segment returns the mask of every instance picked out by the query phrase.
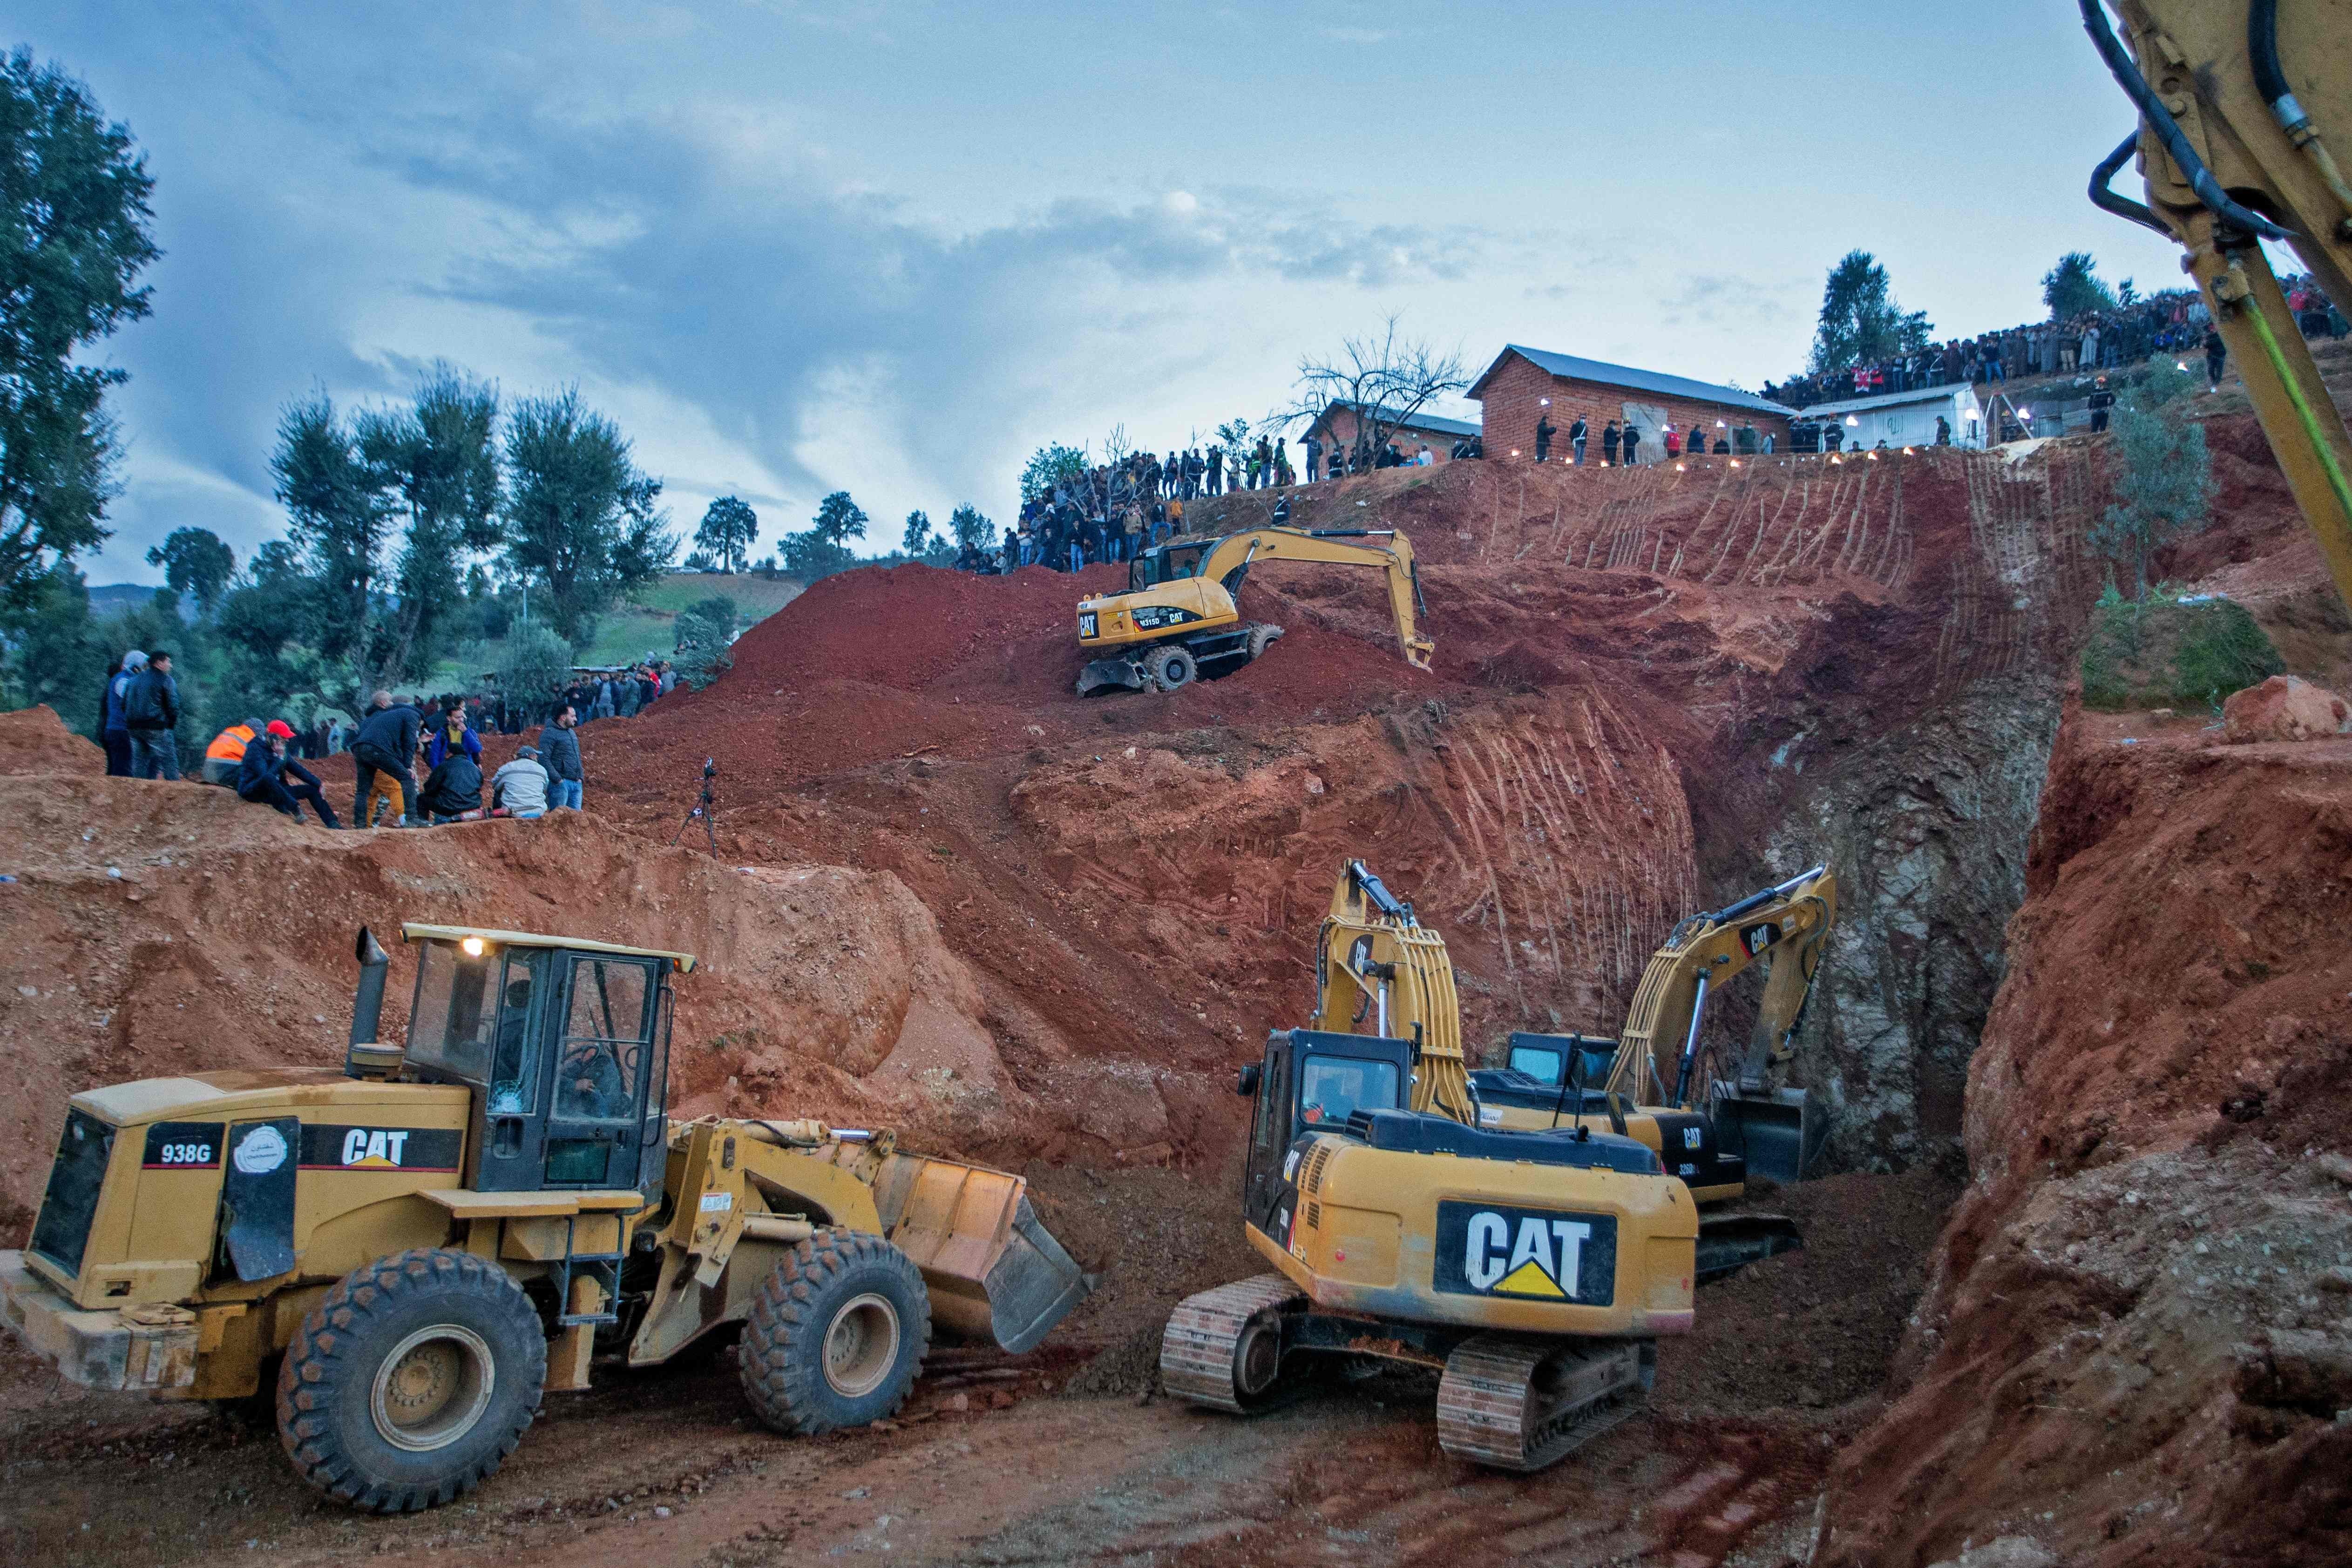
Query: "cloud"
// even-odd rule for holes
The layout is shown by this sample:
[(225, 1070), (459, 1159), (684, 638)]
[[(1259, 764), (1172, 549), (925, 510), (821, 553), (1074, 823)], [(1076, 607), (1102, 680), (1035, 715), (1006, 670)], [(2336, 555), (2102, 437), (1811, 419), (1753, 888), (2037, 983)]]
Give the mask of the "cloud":
[(1370, 47), (1384, 44), (1395, 35), (1388, 30), (1370, 29), (1354, 26), (1326, 26), (1321, 31), (1323, 37), (1333, 41), (1350, 45)]

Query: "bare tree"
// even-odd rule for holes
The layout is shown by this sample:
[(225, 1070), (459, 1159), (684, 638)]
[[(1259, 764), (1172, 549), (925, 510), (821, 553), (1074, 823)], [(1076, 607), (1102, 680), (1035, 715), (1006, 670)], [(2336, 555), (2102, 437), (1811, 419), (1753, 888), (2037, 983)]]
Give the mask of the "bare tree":
[(1391, 435), (1435, 397), (1465, 390), (1470, 383), (1459, 349), (1443, 353), (1427, 341), (1400, 337), (1397, 316), (1390, 315), (1378, 332), (1344, 340), (1338, 353), (1328, 358), (1302, 357), (1293, 404), (1270, 416), (1266, 426), (1276, 431), (1300, 418), (1311, 426), (1337, 403), (1346, 406), (1357, 416), (1350, 468), (1367, 468)]
[(1125, 424), (1121, 422), (1115, 425), (1104, 438), (1104, 466), (1114, 468), (1119, 467), (1135, 450)]

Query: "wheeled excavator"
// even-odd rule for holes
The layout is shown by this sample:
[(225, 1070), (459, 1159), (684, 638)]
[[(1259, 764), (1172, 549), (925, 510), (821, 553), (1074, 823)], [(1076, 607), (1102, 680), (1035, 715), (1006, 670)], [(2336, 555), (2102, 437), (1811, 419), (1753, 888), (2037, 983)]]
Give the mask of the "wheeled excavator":
[[(2101, 0), (2077, 0), (2085, 31), (2139, 116), (2135, 129), (2094, 169), (2089, 194), (2095, 205), (2176, 241), (2243, 380), (2250, 399), (2346, 604), (2352, 606), (2352, 442), (2261, 247), (2264, 239), (2290, 247), (2341, 312), (2352, 316), (2352, 187), (2336, 160), (2352, 142), (2352, 7), (2328, 0), (2113, 0), (2125, 29), (2119, 37)], [(2114, 192), (2110, 183), (2136, 152), (2145, 183), (2145, 205)]]
[(407, 924), (402, 934), (420, 953), (404, 1043), (378, 1040), (389, 953), (363, 929), (356, 942), (361, 973), (344, 1068), (216, 1071), (118, 1084), (73, 1095), (27, 1247), (0, 1253), (0, 1320), (72, 1383), (172, 1399), (236, 1401), (273, 1390), (281, 1445), (306, 1482), (370, 1512), (410, 1511), (462, 1497), (500, 1467), (551, 1392), (587, 1388), (594, 1362), (646, 1368), (740, 1331), (740, 1381), (752, 1414), (775, 1431), (814, 1434), (887, 1417), (908, 1397), (936, 1326), (1018, 1352), (1034, 1346), (1093, 1284), (1035, 1217), (1022, 1177), (900, 1152), (890, 1131), (833, 1128), (813, 1119), (668, 1119), (667, 1079), (674, 978), (696, 967), (688, 953), (504, 931)]
[(1077, 634), (1082, 650), (1094, 655), (1076, 679), (1079, 696), (1117, 689), (1173, 690), (1205, 674), (1223, 674), (1257, 658), (1283, 634), (1280, 626), (1244, 622), (1235, 605), (1243, 581), (1259, 562), (1301, 562), (1366, 567), (1383, 571), (1402, 653), (1414, 668), (1429, 669), (1435, 644), (1417, 632), (1416, 611), (1424, 612), (1411, 542), (1400, 531), (1377, 530), (1305, 530), (1269, 525), (1218, 537), (1177, 540), (1145, 550), (1131, 563), (1127, 593), (1083, 599), (1077, 606)]
[(1486, 1111), (1462, 1051), (1458, 1005), (1444, 942), (1358, 859), (1342, 866), (1319, 936), (1314, 1026), (1272, 1033), (1261, 1061), (1241, 1068), (1236, 1090), (1255, 1100), (1243, 1180), (1244, 1236), (1275, 1271), (1195, 1295), (1178, 1304), (1164, 1330), (1160, 1364), (1163, 1387), (1193, 1404), (1245, 1415), (1279, 1404), (1319, 1362), (1387, 1360), (1438, 1369), (1438, 1438), (1445, 1451), (1503, 1469), (1537, 1470), (1633, 1415), (1654, 1380), (1655, 1339), (1692, 1329), (1696, 1285), (1798, 1244), (1793, 1226), (1773, 1215), (1701, 1220), (1696, 1185), (1661, 1159), (1659, 1136), (1700, 1121), (1578, 1100), (1557, 1127), (1512, 1131)]

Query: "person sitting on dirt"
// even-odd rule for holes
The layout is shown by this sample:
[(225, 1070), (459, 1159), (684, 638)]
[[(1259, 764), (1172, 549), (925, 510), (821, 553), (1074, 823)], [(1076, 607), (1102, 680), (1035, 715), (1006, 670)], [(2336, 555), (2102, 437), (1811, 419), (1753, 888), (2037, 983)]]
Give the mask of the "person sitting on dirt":
[(205, 784), (238, 787), (239, 766), (250, 745), (264, 731), (263, 721), (257, 718), (249, 718), (225, 729), (208, 744), (200, 767), (200, 781)]
[(482, 752), (482, 745), (478, 732), (467, 720), (461, 700), (447, 697), (442, 700), (439, 722), (434, 729), (426, 748), (427, 769), (437, 768), (454, 750), (463, 750), (478, 765)]
[(516, 758), (500, 767), (491, 778), (492, 805), (509, 816), (533, 821), (545, 814), (550, 779), (546, 770), (538, 759), (538, 749), (526, 743), (519, 748)]
[(420, 808), (435, 826), (481, 817), (481, 768), (463, 749), (452, 751), (430, 773), (423, 787)]
[(325, 798), (320, 779), (289, 753), (294, 731), (281, 720), (273, 720), (243, 752), (233, 784), (240, 799), (269, 805), (298, 822), (302, 819), (299, 803), (308, 801), (324, 826), (339, 830), (341, 824)]

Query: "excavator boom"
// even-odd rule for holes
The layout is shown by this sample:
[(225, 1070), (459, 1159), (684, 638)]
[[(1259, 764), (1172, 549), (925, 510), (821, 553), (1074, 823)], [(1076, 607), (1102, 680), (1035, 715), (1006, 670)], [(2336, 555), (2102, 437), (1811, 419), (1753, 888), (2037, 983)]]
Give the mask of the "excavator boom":
[[(2095, 205), (2175, 240), (2188, 252), (2183, 267), (2196, 279), (2296, 500), (2317, 539), (2341, 597), (2352, 605), (2352, 443), (2260, 244), (2264, 237), (2289, 246), (2340, 310), (2352, 316), (2352, 190), (2336, 159), (2352, 143), (2352, 8), (2321, 0), (2223, 4), (2211, 0), (2115, 0), (2125, 30), (2119, 37), (2099, 0), (2077, 0), (2086, 32), (2140, 117), (2137, 126), (2094, 172), (2090, 191)], [(2114, 193), (2108, 184), (2136, 151), (2145, 177), (2146, 205)]]

